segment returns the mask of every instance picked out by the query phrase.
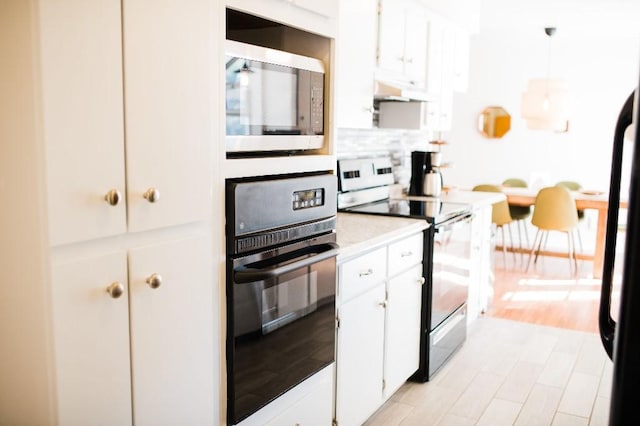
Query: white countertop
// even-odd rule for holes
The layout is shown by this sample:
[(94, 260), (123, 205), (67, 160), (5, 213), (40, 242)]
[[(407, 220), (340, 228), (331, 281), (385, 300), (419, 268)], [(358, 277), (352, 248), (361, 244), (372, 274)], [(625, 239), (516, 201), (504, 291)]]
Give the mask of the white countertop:
[(426, 220), (420, 219), (380, 216), (376, 215), (345, 213), (340, 212), (337, 216), (337, 242), (340, 247), (338, 261), (340, 262), (352, 256), (359, 255), (400, 238), (422, 231), (429, 226)]

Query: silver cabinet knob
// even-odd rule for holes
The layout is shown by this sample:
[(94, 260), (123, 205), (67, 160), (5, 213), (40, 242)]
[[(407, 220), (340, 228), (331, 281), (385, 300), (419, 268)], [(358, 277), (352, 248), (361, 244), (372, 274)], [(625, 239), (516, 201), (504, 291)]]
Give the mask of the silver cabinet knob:
[(369, 269), (359, 272), (359, 276), (361, 277), (371, 275), (373, 274), (373, 270), (374, 269), (370, 268)]
[(112, 206), (114, 206), (118, 205), (121, 199), (121, 195), (119, 191), (116, 189), (112, 189), (105, 195), (104, 199)]
[(112, 298), (116, 299), (120, 297), (124, 292), (124, 287), (121, 283), (116, 281), (109, 285), (106, 290)]
[(417, 279), (417, 283), (420, 285), (424, 285), (426, 281), (424, 277), (420, 277)]
[(380, 301), (379, 306), (380, 306), (384, 308), (386, 308), (388, 303), (387, 300), (385, 300), (381, 302)]
[(159, 200), (160, 197), (160, 193), (158, 189), (154, 188), (149, 188), (143, 195), (144, 198), (150, 203), (154, 203)]
[(160, 274), (154, 273), (153, 274), (146, 278), (146, 282), (152, 289), (156, 289), (161, 286), (162, 282), (162, 277)]

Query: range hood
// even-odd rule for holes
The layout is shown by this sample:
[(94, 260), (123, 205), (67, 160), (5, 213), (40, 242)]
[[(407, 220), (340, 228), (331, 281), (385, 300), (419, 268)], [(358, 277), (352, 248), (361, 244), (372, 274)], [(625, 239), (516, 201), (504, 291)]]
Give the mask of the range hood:
[(394, 81), (376, 79), (374, 87), (374, 98), (379, 100), (396, 101), (423, 101), (423, 102), (436, 100), (435, 96), (428, 93), (426, 89), (411, 84)]

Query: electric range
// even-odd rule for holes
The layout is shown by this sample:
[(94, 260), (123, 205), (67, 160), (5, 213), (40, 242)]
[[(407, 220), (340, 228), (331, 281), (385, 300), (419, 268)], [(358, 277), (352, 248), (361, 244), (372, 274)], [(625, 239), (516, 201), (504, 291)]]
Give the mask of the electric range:
[(471, 252), (471, 221), (473, 214), (471, 206), (467, 204), (444, 202), (436, 197), (393, 196), (394, 175), (391, 160), (386, 157), (338, 160), (339, 183), (338, 212), (422, 219), (426, 220), (430, 225), (424, 233), (423, 262), (423, 276), (426, 280), (422, 290), (421, 313), (420, 366), (411, 379), (420, 382), (428, 381), (462, 345), (466, 338), (466, 306), (470, 278)]

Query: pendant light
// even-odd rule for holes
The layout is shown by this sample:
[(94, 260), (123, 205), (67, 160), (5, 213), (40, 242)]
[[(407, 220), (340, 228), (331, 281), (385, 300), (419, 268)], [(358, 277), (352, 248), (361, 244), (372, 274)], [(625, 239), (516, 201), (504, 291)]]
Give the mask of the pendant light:
[(246, 60), (245, 59), (244, 63), (241, 68), (235, 71), (238, 75), (238, 80), (240, 87), (244, 87), (248, 86), (249, 82), (249, 78), (250, 74), (254, 72), (254, 71), (250, 69)]
[(568, 90), (566, 82), (560, 79), (553, 79), (550, 77), (551, 61), (551, 39), (556, 31), (556, 27), (547, 27), (544, 32), (549, 38), (548, 58), (547, 67), (547, 78), (543, 78), (531, 79), (528, 83), (526, 92), (523, 93), (521, 105), (521, 115), (526, 121), (527, 127), (531, 129), (548, 130), (563, 132), (568, 131), (568, 118), (567, 114), (568, 104)]

